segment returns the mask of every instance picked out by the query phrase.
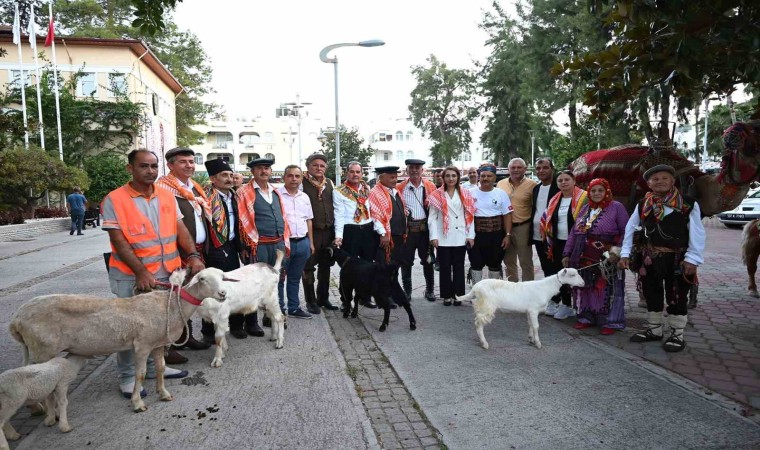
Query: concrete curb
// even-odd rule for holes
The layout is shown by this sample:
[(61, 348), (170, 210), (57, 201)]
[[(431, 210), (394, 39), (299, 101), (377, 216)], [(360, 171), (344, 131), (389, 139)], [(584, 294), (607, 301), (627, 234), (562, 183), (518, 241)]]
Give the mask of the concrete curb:
[(36, 221), (13, 225), (7, 225), (0, 227), (0, 242), (8, 242), (18, 240), (30, 239), (43, 234), (68, 230), (71, 223), (71, 218), (56, 218), (52, 219), (43, 219)]

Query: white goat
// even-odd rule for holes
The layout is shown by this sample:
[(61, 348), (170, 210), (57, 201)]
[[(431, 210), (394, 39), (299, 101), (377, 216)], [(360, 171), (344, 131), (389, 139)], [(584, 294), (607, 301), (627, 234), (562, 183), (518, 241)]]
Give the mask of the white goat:
[(492, 321), (497, 311), (525, 313), (529, 324), (528, 341), (537, 347), (541, 348), (538, 332), (539, 327), (538, 318), (539, 313), (544, 312), (551, 298), (558, 293), (563, 285), (569, 285), (575, 287), (584, 287), (584, 281), (576, 269), (567, 268), (554, 275), (541, 280), (522, 282), (512, 282), (495, 279), (489, 279), (478, 282), (467, 295), (457, 298), (458, 300), (471, 301), (475, 312), (475, 327), (484, 349), (488, 349), (489, 345), (485, 338), (483, 330), (484, 326)]
[(9, 422), (11, 418), (21, 406), (35, 404), (44, 400), (46, 407), (46, 417), (44, 421), (45, 425), (50, 426), (56, 424), (56, 411), (60, 417), (59, 428), (64, 433), (72, 430), (67, 419), (67, 393), (69, 385), (89, 358), (71, 355), (67, 358), (57, 357), (45, 363), (24, 366), (8, 370), (0, 374), (0, 423), (4, 432), (0, 437), (0, 449), (5, 450), (10, 448), (6, 439), (15, 440), (21, 438)]
[(275, 348), (279, 349), (283, 347), (284, 341), (284, 323), (285, 319), (279, 307), (278, 284), (281, 265), (284, 258), (284, 252), (278, 251), (274, 268), (266, 263), (250, 264), (229, 272), (224, 273), (226, 296), (224, 301), (220, 302), (213, 298), (204, 299), (198, 311), (203, 318), (214, 323), (215, 331), (216, 352), (210, 366), (217, 368), (222, 366), (224, 356), (228, 348), (226, 334), (229, 330), (229, 314), (248, 314), (256, 312), (263, 308), (272, 322), (270, 340), (275, 341)]
[[(36, 297), (22, 304), (10, 322), (10, 334), (23, 346), (24, 364), (46, 362), (62, 351), (84, 356), (102, 355), (131, 349), (135, 351), (135, 369), (136, 381), (131, 400), (135, 412), (145, 411), (147, 407), (139, 396), (146, 373), (147, 357), (152, 354), (156, 365), (157, 379), (156, 389), (161, 400), (168, 401), (174, 399), (164, 386), (164, 346), (174, 342), (179, 338), (187, 319), (191, 317), (200, 303), (199, 298), (212, 297), (223, 299), (226, 295), (223, 277), (212, 269), (204, 269), (195, 275), (181, 293), (184, 301), (180, 301), (176, 291), (156, 291), (127, 298), (107, 298), (79, 295), (51, 295)], [(171, 275), (171, 283), (177, 287), (185, 278), (186, 270), (178, 270)]]

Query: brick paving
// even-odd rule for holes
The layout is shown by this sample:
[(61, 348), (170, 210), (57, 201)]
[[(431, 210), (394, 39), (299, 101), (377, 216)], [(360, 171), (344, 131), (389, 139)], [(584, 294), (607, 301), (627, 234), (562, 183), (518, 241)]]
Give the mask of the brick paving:
[[(362, 402), (381, 447), (385, 449), (435, 449), (446, 448), (441, 439), (441, 435), (430, 423), (366, 328), (360, 319), (343, 319), (341, 311), (323, 311), (329, 323), (336, 341), (346, 361), (347, 372), (354, 382), (356, 391)], [(340, 299), (337, 289), (333, 288), (332, 299)]]
[[(628, 340), (639, 325), (644, 321), (646, 309), (638, 307), (638, 297), (633, 276), (628, 271), (626, 281), (626, 299), (627, 329), (613, 336), (600, 336), (595, 328), (581, 331), (584, 335), (592, 335), (605, 342), (687, 378), (709, 389), (745, 405), (742, 415), (760, 419), (760, 341), (760, 300), (750, 297), (747, 292), (747, 272), (741, 261), (740, 250), (741, 230), (725, 228), (716, 218), (704, 218), (707, 237), (705, 264), (698, 270), (699, 280), (698, 307), (689, 311), (689, 323), (685, 331), (686, 348), (682, 352), (668, 353), (663, 350), (660, 343), (633, 343)], [(569, 328), (574, 321), (566, 321)]]

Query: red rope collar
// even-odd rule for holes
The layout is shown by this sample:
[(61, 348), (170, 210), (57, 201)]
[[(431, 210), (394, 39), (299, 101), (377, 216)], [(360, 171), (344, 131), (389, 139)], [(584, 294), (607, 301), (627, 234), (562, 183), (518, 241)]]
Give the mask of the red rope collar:
[(180, 286), (173, 287), (170, 283), (160, 282), (157, 281), (156, 283), (158, 286), (170, 288), (170, 290), (177, 290), (180, 294), (180, 298), (185, 301), (195, 306), (201, 306), (202, 301), (192, 296), (185, 290), (180, 290)]

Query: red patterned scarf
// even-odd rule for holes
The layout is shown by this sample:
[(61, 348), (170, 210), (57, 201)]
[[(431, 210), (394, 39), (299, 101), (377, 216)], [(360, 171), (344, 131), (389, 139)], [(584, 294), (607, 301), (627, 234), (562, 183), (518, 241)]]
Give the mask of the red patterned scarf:
[[(211, 212), (211, 230), (210, 237), (215, 248), (219, 248), (228, 240), (229, 232), (229, 223), (224, 204), (224, 199), (219, 191), (210, 184), (206, 191), (206, 195), (209, 201)], [(232, 198), (232, 202), (236, 202), (234, 191), (230, 191)]]
[(207, 220), (211, 220), (212, 214), (206, 194), (203, 188), (192, 178), (189, 180), (199, 195), (196, 197), (194, 193), (178, 180), (175, 176), (171, 173), (156, 180), (155, 184), (173, 193), (174, 197), (180, 197), (186, 199), (192, 206), (196, 213), (201, 216), (205, 216)]
[(603, 198), (600, 202), (594, 202), (589, 194), (588, 202), (589, 202), (589, 210), (599, 208), (604, 209), (613, 201), (613, 197), (610, 185), (606, 179), (602, 178), (595, 178), (589, 183), (587, 191), (590, 193), (591, 189), (595, 186), (600, 185), (605, 189), (605, 194)]
[(370, 189), (366, 182), (360, 181), (358, 188), (358, 190), (348, 185), (348, 182), (341, 185), (337, 190), (342, 195), (353, 200), (358, 204), (354, 215), (354, 222), (358, 223), (371, 217), (367, 208), (367, 203), (370, 191)]
[(657, 194), (651, 191), (646, 193), (640, 217), (642, 221), (645, 218), (650, 214), (653, 214), (657, 222), (661, 221), (665, 215), (665, 211), (664, 207), (666, 206), (680, 212), (684, 213), (688, 210), (684, 204), (683, 198), (677, 188), (673, 187), (667, 194), (663, 195)]
[[(446, 235), (448, 231), (448, 203), (446, 199), (445, 185), (432, 192), (428, 198), (429, 204), (432, 207), (438, 209), (441, 213), (443, 220), (443, 231)], [(473, 221), (476, 210), (474, 203), (474, 199), (468, 189), (459, 188), (457, 191), (464, 209), (466, 230), (469, 231), (469, 228)]]
[[(553, 260), (553, 246), (554, 230), (552, 224), (552, 216), (562, 200), (562, 193), (560, 192), (550, 199), (547, 209), (543, 214), (540, 221), (540, 227), (542, 238), (547, 242), (546, 253), (548, 258)], [(572, 194), (570, 208), (571, 213), (574, 219), (577, 219), (579, 213), (582, 208), (588, 201), (588, 196), (587, 192), (580, 188), (575, 186)]]

